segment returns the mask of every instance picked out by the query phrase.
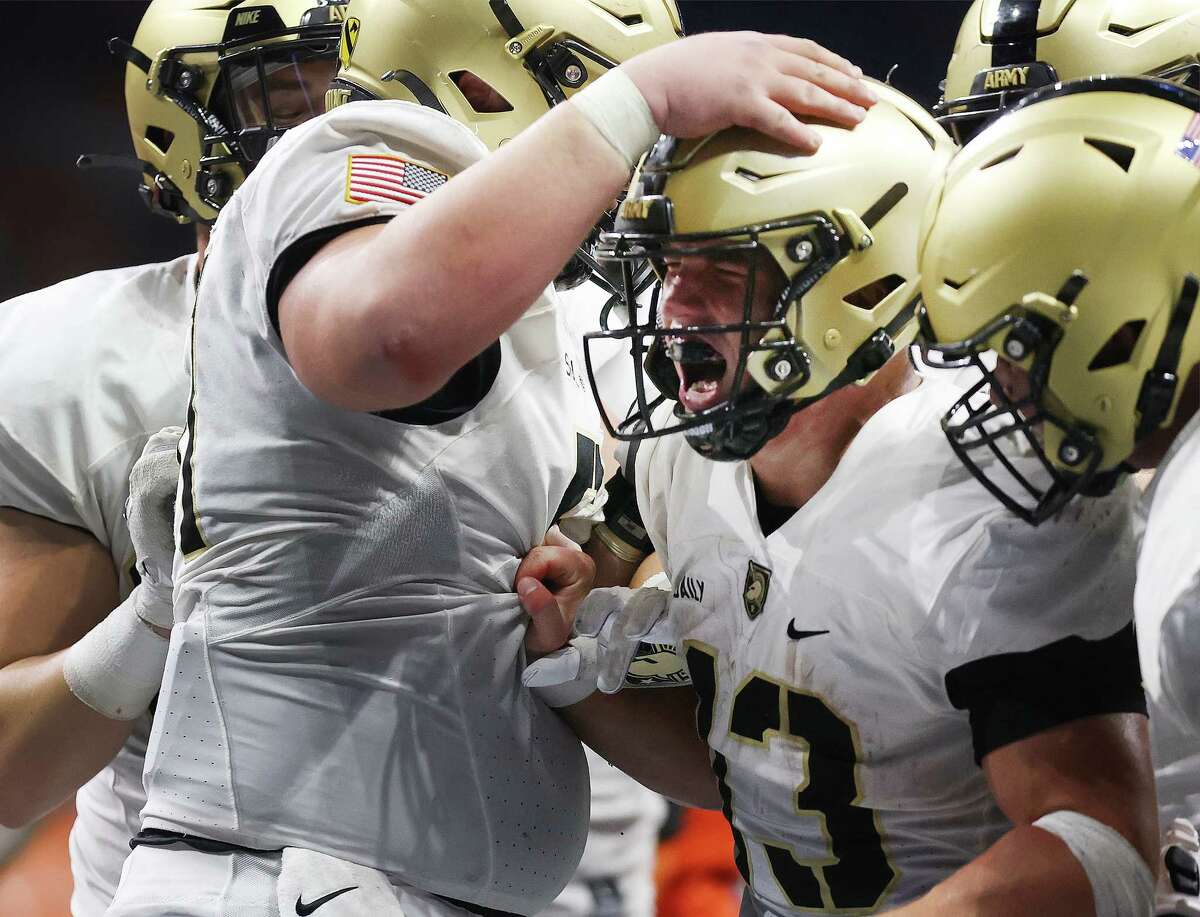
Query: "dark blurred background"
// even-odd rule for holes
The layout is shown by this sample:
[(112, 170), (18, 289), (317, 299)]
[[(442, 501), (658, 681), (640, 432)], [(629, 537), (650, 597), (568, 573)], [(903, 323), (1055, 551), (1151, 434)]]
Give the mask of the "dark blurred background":
[[(0, 142), (0, 300), (93, 270), (168, 259), (186, 251), (192, 243), (192, 231), (150, 214), (133, 191), (138, 180), (133, 173), (105, 171), (79, 172), (73, 165), (80, 152), (130, 152), (130, 143), (124, 119), (122, 68), (106, 51), (105, 41), (114, 34), (131, 38), (146, 4), (143, 0), (28, 0), (0, 3), (7, 24), (0, 34), (0, 84), (6, 88), (6, 138)], [(807, 36), (856, 61), (868, 75), (883, 79), (896, 64), (892, 82), (927, 105), (932, 104), (967, 0), (679, 0), (688, 31), (748, 28)]]

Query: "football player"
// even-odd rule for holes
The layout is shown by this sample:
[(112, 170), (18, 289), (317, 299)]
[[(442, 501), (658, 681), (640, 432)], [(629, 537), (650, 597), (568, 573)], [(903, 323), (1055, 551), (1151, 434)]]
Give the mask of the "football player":
[(122, 513), (132, 466), (150, 435), (169, 423), (182, 423), (187, 398), (185, 351), (196, 280), (212, 220), (274, 136), (324, 108), (323, 93), (335, 66), (341, 7), (303, 0), (214, 4), (197, 0), (155, 0), (147, 10), (132, 43), (114, 39), (110, 46), (129, 62), (125, 93), (136, 158), (87, 157), (92, 165), (129, 164), (143, 176), (139, 189), (153, 211), (196, 226), (197, 253), (166, 263), (94, 273), (16, 298), (0, 307), (0, 331), (7, 348), (0, 369), (8, 393), (0, 410), (0, 731), (0, 821), (19, 825), (38, 817), (80, 789), (71, 844), (75, 915), (100, 915), (111, 901), (145, 797), (141, 776), (149, 719), (145, 714), (160, 682), (171, 618), (169, 576), (138, 588), (129, 529)]
[[(1149, 907), (1156, 831), (1143, 702), (1131, 623), (1133, 544), (1129, 488), (1029, 535), (958, 466), (936, 423), (957, 386), (913, 367), (903, 345), (915, 332), (918, 225), (937, 194), (952, 143), (930, 117), (898, 92), (879, 86), (882, 100), (853, 131), (821, 126), (825, 143), (809, 157), (748, 131), (726, 131), (695, 143), (666, 138), (650, 154), (621, 210), (610, 253), (623, 258), (650, 258), (663, 276), (659, 313), (624, 335), (653, 377), (663, 404), (644, 399), (631, 426), (615, 431), (631, 443), (624, 463), (643, 523), (674, 587), (675, 599), (599, 590), (580, 609), (580, 630), (600, 642), (584, 641), (531, 666), (530, 680), (552, 686), (569, 722), (611, 760), (670, 796), (723, 807), (735, 831), (735, 855), (749, 888), (742, 912), (749, 915), (820, 913), (1134, 915)], [(686, 688), (583, 695), (593, 687), (619, 688), (630, 646), (642, 639), (675, 643), (687, 669), (712, 767), (686, 736)], [(572, 556), (549, 547), (528, 558), (516, 584), (535, 621), (557, 618), (554, 600), (535, 579), (562, 580)], [(554, 667), (563, 669), (562, 685), (539, 679)]]
[[(1195, 316), (1200, 260), (1192, 249), (1200, 190), (1200, 96), (1167, 82), (1132, 78), (1083, 80), (1038, 92), (977, 137), (953, 168), (921, 262), (931, 348), (951, 360), (968, 359), (983, 367), (981, 355), (993, 350), (1000, 360), (984, 381), (943, 418), (947, 436), (967, 467), (1009, 508), (1035, 526), (1085, 509), (1074, 498), (1105, 494), (1133, 469), (1159, 469), (1141, 505), (1142, 535), (1135, 602), (1142, 667), (1150, 700), (1161, 821), (1169, 836), (1159, 895), (1161, 913), (1200, 913), (1200, 882), (1194, 826), (1200, 819), (1200, 602), (1197, 589), (1196, 461), (1200, 323)], [(1019, 478), (976, 460), (1014, 436), (1041, 457), (1037, 475)]]
[(665, 127), (689, 135), (744, 121), (810, 149), (817, 137), (792, 112), (854, 123), (872, 99), (850, 64), (809, 42), (749, 33), (674, 40), (679, 21), (672, 2), (357, 0), (348, 12), (329, 114), (282, 138), (223, 212), (207, 256), (194, 321), (193, 389), (183, 447), (174, 631), (148, 755), (145, 821), (110, 913), (329, 912), (432, 914), (535, 912), (559, 893), (579, 858), (587, 825), (587, 775), (578, 741), (520, 682), (524, 618), (511, 585), (519, 560), (562, 517), (589, 512), (598, 502), (594, 435), (572, 427), (589, 395), (548, 287), (628, 180), (634, 162)]
[(961, 144), (973, 137), (990, 118), (1040, 87), (1097, 74), (1153, 75), (1200, 90), (1200, 7), (1191, 0), (974, 0), (962, 23), (942, 87), (942, 95), (933, 112)]
[[(1111, 0), (1043, 0), (1034, 4), (1019, 0), (975, 1), (965, 17), (943, 83), (943, 98), (934, 109), (935, 117), (963, 142), (974, 136), (989, 120), (1041, 87), (1096, 74), (1151, 75), (1200, 91), (1200, 6), (1190, 0), (1141, 0), (1135, 4)], [(1200, 763), (1187, 761), (1194, 752), (1193, 743), (1172, 738), (1171, 713), (1156, 710), (1161, 699), (1152, 690), (1148, 697), (1161, 822), (1165, 833), (1192, 833), (1195, 828), (1171, 828), (1176, 818), (1194, 819), (1197, 808), (1183, 803), (1181, 794), (1193, 793), (1200, 782)], [(1177, 651), (1159, 644), (1181, 636), (1151, 621), (1138, 628), (1139, 646), (1143, 659)]]

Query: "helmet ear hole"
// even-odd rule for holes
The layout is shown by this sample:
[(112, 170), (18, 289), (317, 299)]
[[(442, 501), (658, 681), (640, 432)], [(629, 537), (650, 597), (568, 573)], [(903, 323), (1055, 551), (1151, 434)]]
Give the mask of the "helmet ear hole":
[(897, 289), (905, 284), (905, 279), (899, 275), (891, 274), (871, 282), (843, 297), (844, 301), (851, 306), (868, 311), (872, 310)]
[(165, 156), (168, 152), (173, 142), (175, 137), (174, 133), (161, 127), (153, 125), (149, 125), (146, 129), (144, 136), (147, 143), (154, 147), (159, 153)]
[(467, 102), (474, 111), (481, 114), (509, 112), (514, 110), (512, 104), (497, 90), (490, 84), (469, 70), (459, 70), (450, 73), (449, 77)]
[(1130, 360), (1146, 324), (1145, 320), (1134, 320), (1127, 322), (1115, 331), (1099, 350), (1087, 367), (1089, 372), (1125, 364)]

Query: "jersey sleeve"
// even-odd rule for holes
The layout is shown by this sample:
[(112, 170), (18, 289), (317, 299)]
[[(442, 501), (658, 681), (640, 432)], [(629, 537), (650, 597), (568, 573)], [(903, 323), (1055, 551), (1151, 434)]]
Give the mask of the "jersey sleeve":
[(1034, 529), (1005, 513), (991, 517), (949, 573), (937, 595), (921, 643), (935, 647), (946, 693), (952, 705), (969, 713), (978, 761), (995, 749), (1053, 727), (1087, 716), (1146, 711), (1132, 623), (1136, 548), (1132, 511), (1133, 489), (1123, 487), (1107, 498), (1076, 500), (1058, 519)]
[(0, 508), (10, 508), (49, 519), (55, 522), (96, 533), (96, 520), (86, 518), (83, 509), (72, 496), (71, 487), (42, 459), (37, 457), (21, 442), (20, 437), (0, 422)]
[(609, 481), (609, 503), (606, 508), (605, 527), (631, 551), (657, 554), (669, 580), (671, 574), (667, 537), (667, 518), (668, 496), (671, 492), (674, 450), (687, 447), (680, 435), (618, 443), (616, 452), (619, 468), (618, 475)]
[(603, 463), (598, 445), (584, 433), (576, 433), (577, 454), (576, 470), (555, 514), (555, 520), (565, 535), (580, 544), (585, 544), (604, 518), (607, 498), (607, 491), (603, 481)]
[(293, 276), (316, 251), (340, 233), (366, 225), (388, 221), (442, 187), (453, 176), (483, 156), (487, 150), (465, 127), (438, 113), (401, 102), (373, 101), (348, 104), (289, 132), (263, 160), (241, 191), (240, 214), (245, 237), (267, 291), (266, 301), (272, 314), (279, 295)]

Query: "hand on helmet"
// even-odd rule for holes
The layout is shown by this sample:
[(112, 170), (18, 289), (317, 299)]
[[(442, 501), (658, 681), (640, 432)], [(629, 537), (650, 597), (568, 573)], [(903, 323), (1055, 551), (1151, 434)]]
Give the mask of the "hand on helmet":
[(682, 138), (700, 137), (731, 126), (750, 128), (812, 152), (821, 144), (818, 133), (798, 119), (804, 115), (853, 127), (877, 99), (854, 65), (810, 40), (751, 32), (707, 33), (672, 42), (631, 59), (621, 67), (642, 93), (661, 131)]
[(143, 621), (157, 628), (170, 629), (173, 623), (172, 602), (172, 570), (175, 546), (174, 535), (174, 508), (179, 471), (178, 446), (182, 431), (179, 427), (167, 427), (150, 437), (130, 474), (130, 492), (126, 502), (125, 513), (136, 557), (137, 569), (142, 581), (138, 588), (137, 614)]

